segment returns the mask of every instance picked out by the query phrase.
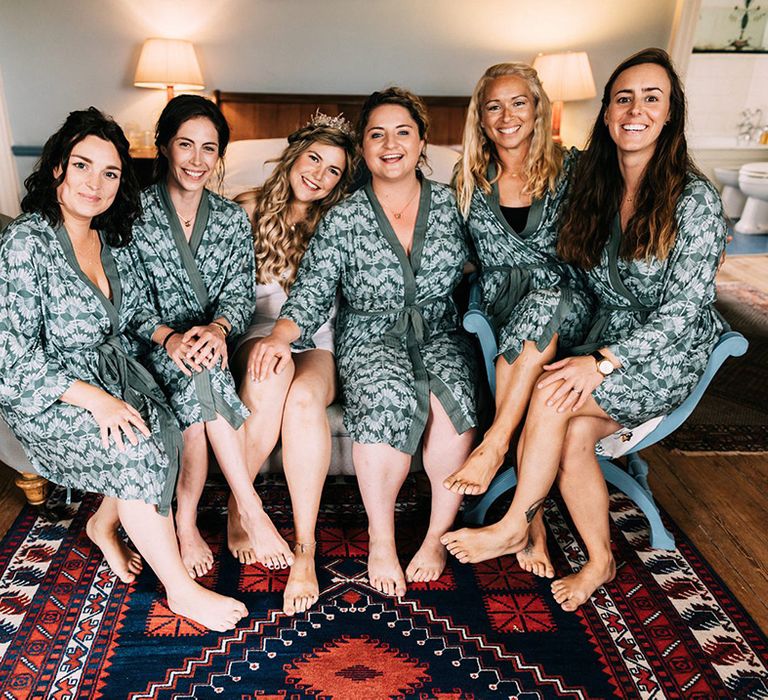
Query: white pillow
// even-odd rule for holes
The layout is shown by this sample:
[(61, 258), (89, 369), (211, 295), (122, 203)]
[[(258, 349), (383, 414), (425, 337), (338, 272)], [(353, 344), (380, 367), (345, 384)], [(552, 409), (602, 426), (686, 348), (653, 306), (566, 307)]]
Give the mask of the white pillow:
[(225, 174), (222, 186), (222, 195), (232, 198), (245, 191), (261, 186), (274, 169), (275, 163), (266, 162), (278, 158), (289, 143), (286, 138), (273, 138), (271, 139), (253, 139), (234, 141), (229, 144), (224, 158)]

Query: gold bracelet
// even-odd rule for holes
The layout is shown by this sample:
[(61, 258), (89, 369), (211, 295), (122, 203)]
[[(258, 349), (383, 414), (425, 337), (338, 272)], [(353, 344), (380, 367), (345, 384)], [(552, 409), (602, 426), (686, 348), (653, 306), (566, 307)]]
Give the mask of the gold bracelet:
[(221, 329), (224, 334), (224, 338), (227, 338), (229, 334), (230, 330), (228, 327), (221, 323), (217, 321), (212, 321), (211, 324), (217, 326)]

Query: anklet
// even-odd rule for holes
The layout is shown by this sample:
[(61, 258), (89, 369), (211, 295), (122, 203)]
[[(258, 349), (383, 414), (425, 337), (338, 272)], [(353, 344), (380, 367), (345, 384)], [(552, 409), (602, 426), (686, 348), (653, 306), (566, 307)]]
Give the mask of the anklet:
[(294, 551), (298, 551), (298, 552), (303, 554), (314, 549), (316, 546), (316, 542), (304, 543), (296, 542), (293, 547)]

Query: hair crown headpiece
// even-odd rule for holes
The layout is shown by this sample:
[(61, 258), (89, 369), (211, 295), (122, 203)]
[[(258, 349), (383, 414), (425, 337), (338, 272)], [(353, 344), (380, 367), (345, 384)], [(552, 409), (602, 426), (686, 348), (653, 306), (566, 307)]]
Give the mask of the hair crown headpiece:
[(343, 117), (343, 112), (336, 116), (332, 117), (322, 112), (318, 109), (311, 117), (306, 126), (317, 127), (323, 127), (336, 129), (348, 136), (352, 135), (353, 131), (352, 125), (347, 119)]

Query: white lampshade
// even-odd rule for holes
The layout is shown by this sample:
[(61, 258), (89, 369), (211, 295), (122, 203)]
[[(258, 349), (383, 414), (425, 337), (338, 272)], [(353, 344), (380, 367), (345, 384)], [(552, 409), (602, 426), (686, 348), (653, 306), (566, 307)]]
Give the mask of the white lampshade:
[(552, 54), (540, 54), (534, 59), (533, 67), (537, 72), (543, 87), (551, 101), (572, 101), (592, 98), (597, 94), (588, 57), (586, 52), (567, 52)]
[(182, 40), (151, 38), (144, 42), (134, 78), (134, 85), (138, 87), (157, 88), (166, 88), (170, 87), (182, 90), (200, 90), (204, 88), (203, 78), (194, 48), (191, 42)]

